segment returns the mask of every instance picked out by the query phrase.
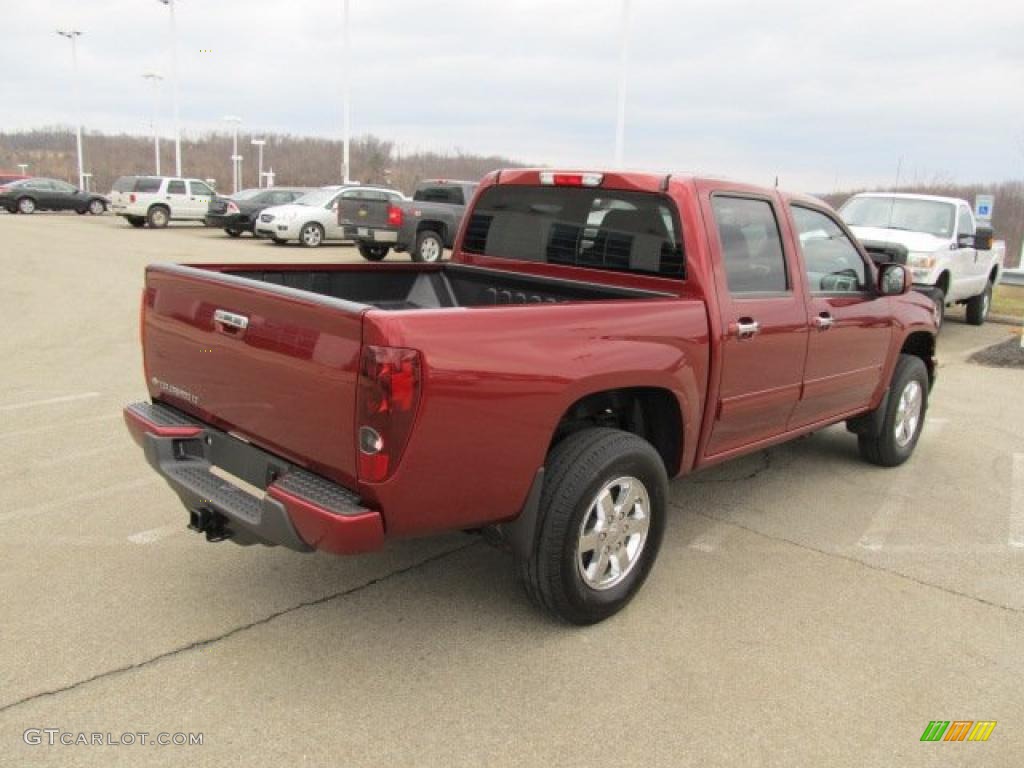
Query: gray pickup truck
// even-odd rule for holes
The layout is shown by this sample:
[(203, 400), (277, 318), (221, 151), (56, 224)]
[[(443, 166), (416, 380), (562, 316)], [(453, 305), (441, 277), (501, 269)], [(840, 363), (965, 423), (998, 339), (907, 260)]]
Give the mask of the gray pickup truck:
[(370, 261), (382, 261), (392, 248), (397, 252), (410, 252), (413, 260), (419, 262), (436, 262), (441, 259), (444, 249), (452, 247), (466, 208), (477, 187), (477, 182), (439, 180), (423, 180), (417, 185), (412, 200), (398, 203), (386, 200), (357, 199), (341, 200), (338, 209), (339, 224), (344, 229), (345, 237), (356, 242), (363, 257)]

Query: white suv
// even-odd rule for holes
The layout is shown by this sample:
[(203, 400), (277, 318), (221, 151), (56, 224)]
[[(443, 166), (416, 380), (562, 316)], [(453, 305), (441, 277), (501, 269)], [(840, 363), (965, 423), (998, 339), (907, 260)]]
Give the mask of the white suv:
[(208, 205), (216, 193), (206, 183), (198, 179), (169, 177), (126, 176), (117, 179), (110, 194), (110, 210), (116, 215), (122, 216), (134, 227), (140, 228), (148, 224), (153, 228), (164, 228), (172, 221), (202, 221), (207, 213)]

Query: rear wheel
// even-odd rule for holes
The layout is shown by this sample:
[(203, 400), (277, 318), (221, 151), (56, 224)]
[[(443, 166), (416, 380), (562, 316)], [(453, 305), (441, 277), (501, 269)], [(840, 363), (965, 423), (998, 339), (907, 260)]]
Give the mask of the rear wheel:
[(374, 262), (383, 260), (387, 255), (390, 249), (389, 246), (381, 245), (360, 244), (358, 247), (360, 253), (366, 260)]
[(431, 263), (439, 261), (443, 254), (444, 246), (442, 238), (437, 232), (430, 230), (423, 230), (417, 236), (416, 242), (412, 254), (413, 261)]
[(17, 201), (17, 211), (23, 214), (33, 214), (36, 210), (36, 202), (31, 198), (27, 197), (23, 197)]
[(235, 238), (240, 237), (242, 233), (241, 230), (230, 228), (225, 228), (225, 233), (229, 236)]
[(169, 225), (170, 215), (169, 210), (163, 206), (153, 206), (149, 211), (147, 217), (148, 224), (152, 228), (165, 228)]
[(561, 441), (548, 456), (537, 537), (529, 557), (517, 560), (517, 572), (531, 600), (541, 608), (566, 621), (582, 625), (595, 623), (613, 615), (630, 601), (643, 584), (657, 556), (664, 530), (668, 488), (666, 471), (659, 455), (648, 442), (630, 433), (612, 429), (598, 428), (581, 430)]
[(301, 228), (299, 238), (301, 243), (306, 247), (314, 248), (318, 247), (322, 244), (324, 237), (324, 230), (320, 225), (314, 222), (309, 222)]
[(984, 292), (968, 300), (966, 308), (966, 320), (968, 324), (978, 326), (983, 325), (987, 318), (990, 310), (993, 287), (993, 283), (987, 282)]
[(102, 200), (95, 199), (89, 202), (88, 211), (92, 215), (101, 215), (106, 211), (106, 207)]
[(936, 306), (937, 313), (936, 318), (936, 322), (937, 328), (941, 328), (944, 322), (946, 296), (945, 291), (941, 288), (936, 288), (932, 295), (932, 299)]
[(858, 436), (858, 444), (861, 455), (866, 461), (880, 466), (891, 467), (900, 465), (910, 457), (920, 436), (927, 410), (929, 381), (927, 370), (921, 358), (901, 353), (895, 368), (887, 400), (884, 405), (885, 412), (878, 435), (862, 434)]

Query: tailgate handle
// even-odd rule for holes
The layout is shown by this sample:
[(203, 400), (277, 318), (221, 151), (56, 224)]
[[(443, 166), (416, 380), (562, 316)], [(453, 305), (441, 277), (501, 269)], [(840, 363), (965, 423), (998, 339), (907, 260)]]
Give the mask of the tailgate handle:
[(221, 331), (233, 335), (245, 330), (248, 326), (249, 318), (243, 315), (220, 309), (214, 311), (214, 321), (218, 324)]

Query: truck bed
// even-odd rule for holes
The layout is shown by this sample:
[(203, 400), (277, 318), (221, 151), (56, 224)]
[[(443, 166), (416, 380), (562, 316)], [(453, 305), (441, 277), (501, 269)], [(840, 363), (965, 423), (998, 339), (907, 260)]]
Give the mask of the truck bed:
[(382, 266), (371, 269), (268, 269), (256, 266), (224, 269), (224, 274), (387, 310), (407, 310), (486, 306), (652, 298), (669, 295), (646, 290), (610, 287), (574, 281), (513, 274), (503, 271), (445, 263), (439, 267), (401, 268)]

